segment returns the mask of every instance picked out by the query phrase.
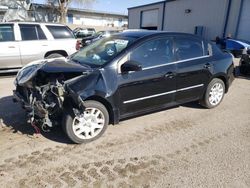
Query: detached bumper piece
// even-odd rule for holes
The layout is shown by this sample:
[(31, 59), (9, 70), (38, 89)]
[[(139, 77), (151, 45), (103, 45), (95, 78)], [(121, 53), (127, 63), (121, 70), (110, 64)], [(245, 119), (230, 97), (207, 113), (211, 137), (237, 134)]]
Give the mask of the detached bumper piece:
[(239, 66), (240, 70), (240, 73), (244, 75), (250, 75), (250, 55), (248, 54), (244, 54), (241, 59), (240, 62), (240, 68)]

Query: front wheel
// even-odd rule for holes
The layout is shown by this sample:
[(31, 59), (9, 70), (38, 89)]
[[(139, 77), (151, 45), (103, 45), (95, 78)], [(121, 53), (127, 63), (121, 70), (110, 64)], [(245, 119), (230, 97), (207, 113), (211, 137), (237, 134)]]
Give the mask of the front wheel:
[(76, 115), (75, 114), (72, 109), (70, 109), (66, 110), (66, 111), (63, 124), (63, 128), (66, 134), (70, 139), (73, 142), (78, 144), (83, 143), (87, 143), (95, 140), (102, 136), (106, 129), (108, 125), (109, 121), (109, 115), (107, 110), (104, 105), (96, 101), (90, 100), (84, 102), (85, 109), (84, 112), (80, 113)]
[(210, 109), (215, 107), (219, 105), (223, 99), (224, 98), (225, 90), (225, 86), (224, 82), (220, 79), (216, 78), (214, 78), (209, 84), (207, 88), (206, 92), (202, 100), (200, 101), (201, 105), (205, 107)]

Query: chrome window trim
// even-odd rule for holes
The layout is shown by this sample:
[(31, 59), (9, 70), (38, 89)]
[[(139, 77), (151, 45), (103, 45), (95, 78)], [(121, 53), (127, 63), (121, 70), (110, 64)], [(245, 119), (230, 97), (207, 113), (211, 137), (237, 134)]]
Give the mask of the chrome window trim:
[(172, 62), (159, 65), (148, 67), (142, 69), (142, 70), (146, 70), (154, 68), (163, 67), (161, 66), (166, 66), (170, 65), (177, 64), (189, 61), (200, 59), (210, 57), (209, 55), (205, 55), (207, 56), (203, 56), (192, 58), (187, 59), (183, 60), (177, 61)]
[(198, 84), (200, 85), (196, 85), (180, 89), (167, 92), (153, 95), (148, 96), (139, 98), (126, 101), (122, 102), (125, 104), (127, 104), (139, 101), (148, 99), (157, 97), (166, 95), (171, 94), (182, 91), (184, 91), (200, 87), (202, 87), (205, 85), (203, 84)]

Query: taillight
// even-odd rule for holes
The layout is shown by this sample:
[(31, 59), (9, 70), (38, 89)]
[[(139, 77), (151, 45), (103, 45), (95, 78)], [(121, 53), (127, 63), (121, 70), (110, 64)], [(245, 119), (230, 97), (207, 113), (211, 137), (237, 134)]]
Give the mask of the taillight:
[(80, 50), (81, 46), (81, 41), (77, 40), (76, 45), (76, 50)]

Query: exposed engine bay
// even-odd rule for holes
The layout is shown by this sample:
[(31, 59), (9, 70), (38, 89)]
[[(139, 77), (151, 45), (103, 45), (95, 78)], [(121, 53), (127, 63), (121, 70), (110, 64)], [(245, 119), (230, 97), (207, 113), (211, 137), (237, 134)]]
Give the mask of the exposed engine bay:
[[(67, 87), (67, 84), (79, 78), (86, 77), (91, 72), (90, 68), (81, 66), (77, 64), (67, 63), (64, 61), (56, 61), (50, 62), (46, 61), (41, 63), (28, 66), (24, 67), (18, 74), (15, 82), (16, 86), (16, 91), (14, 91), (14, 97), (16, 101), (21, 101), (23, 107), (28, 112), (29, 123), (37, 125), (42, 128), (43, 131), (47, 131), (54, 126), (60, 122), (61, 122), (64, 105), (66, 104), (66, 100), (71, 100), (73, 96), (70, 95), (70, 91)], [(76, 109), (81, 107), (80, 104)]]

